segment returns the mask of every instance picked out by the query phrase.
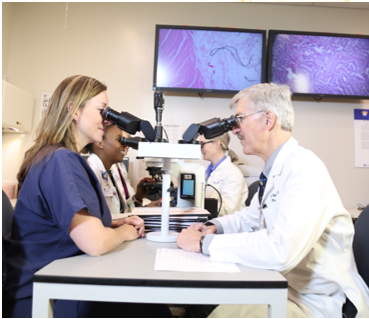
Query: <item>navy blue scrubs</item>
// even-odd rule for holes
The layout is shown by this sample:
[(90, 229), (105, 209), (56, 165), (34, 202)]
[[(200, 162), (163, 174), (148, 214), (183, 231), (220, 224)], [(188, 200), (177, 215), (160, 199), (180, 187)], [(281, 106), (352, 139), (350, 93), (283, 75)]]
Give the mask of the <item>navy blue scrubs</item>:
[[(89, 214), (100, 219), (105, 227), (110, 227), (112, 221), (110, 212), (105, 200), (98, 181), (86, 161), (78, 154), (68, 149), (63, 148), (46, 157), (37, 165), (32, 165), (22, 186), (17, 202), (14, 214), (11, 237), (7, 239), (9, 247), (6, 253), (8, 271), (3, 290), (3, 316), (24, 317), (31, 317), (31, 312), (33, 287), (32, 278), (36, 272), (54, 260), (78, 255), (83, 253), (69, 236), (71, 222), (75, 214), (85, 207)], [(133, 305), (106, 303), (97, 303), (59, 300), (55, 302), (54, 311), (54, 317), (87, 317), (94, 307), (105, 312), (104, 317), (116, 317), (113, 313), (106, 312), (120, 306), (119, 317), (124, 317), (126, 308), (126, 315), (130, 314), (129, 308)], [(104, 304), (109, 306), (103, 310)], [(167, 310), (164, 308), (163, 316)], [(136, 308), (142, 308), (138, 304)]]

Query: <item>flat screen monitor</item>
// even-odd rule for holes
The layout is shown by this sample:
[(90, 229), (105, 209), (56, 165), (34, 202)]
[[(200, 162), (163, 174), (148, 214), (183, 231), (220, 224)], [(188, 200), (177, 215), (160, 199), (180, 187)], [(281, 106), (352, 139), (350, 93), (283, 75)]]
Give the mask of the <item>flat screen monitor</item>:
[(257, 30), (211, 27), (176, 26), (156, 25), (153, 90), (168, 91), (226, 93), (234, 93), (258, 83), (265, 82), (266, 58), (266, 30)]
[(269, 30), (268, 39), (268, 72), (267, 81), (279, 84), (284, 84), (289, 86), (295, 96), (309, 96), (317, 98), (328, 97), (338, 97), (364, 99), (369, 99), (369, 36), (327, 33), (286, 31)]

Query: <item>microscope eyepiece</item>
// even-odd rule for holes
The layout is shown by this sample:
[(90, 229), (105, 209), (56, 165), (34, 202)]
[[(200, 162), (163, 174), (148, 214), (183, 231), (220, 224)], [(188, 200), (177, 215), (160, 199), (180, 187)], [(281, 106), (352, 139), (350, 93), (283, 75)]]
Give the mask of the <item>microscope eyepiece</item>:
[(135, 116), (127, 112), (123, 112), (119, 113), (109, 107), (107, 107), (104, 112), (102, 116), (104, 118), (113, 122), (121, 129), (127, 132), (127, 133), (134, 134), (138, 131), (140, 131), (140, 124), (142, 120)]
[(228, 118), (225, 118), (221, 120), (221, 125), (224, 131), (223, 133), (225, 133), (229, 131), (233, 130), (233, 128), (238, 126), (238, 124), (234, 115), (233, 115)]
[(197, 124), (191, 124), (183, 135), (183, 139), (186, 143), (190, 143), (200, 135), (204, 135), (206, 139), (211, 139), (221, 135), (227, 132), (232, 130), (233, 128), (238, 126), (235, 116), (232, 115), (228, 118), (221, 119), (219, 118), (213, 118)]
[(132, 148), (136, 150), (138, 150), (138, 146), (139, 142), (147, 142), (147, 139), (139, 137), (134, 137), (128, 138), (122, 137), (120, 140), (121, 145), (125, 145)]
[(114, 110), (109, 107), (107, 107), (102, 115), (103, 118), (113, 122), (122, 130), (133, 135), (137, 133), (138, 131), (142, 131), (146, 138), (150, 141), (154, 141), (156, 137), (155, 131), (149, 122), (145, 120), (141, 120), (141, 119), (127, 112), (122, 112), (120, 113)]

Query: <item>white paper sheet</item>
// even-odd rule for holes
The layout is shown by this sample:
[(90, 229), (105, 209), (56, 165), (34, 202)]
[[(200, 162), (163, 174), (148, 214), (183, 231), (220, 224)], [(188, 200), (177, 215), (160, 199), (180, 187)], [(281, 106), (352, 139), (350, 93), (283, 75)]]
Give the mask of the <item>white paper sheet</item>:
[(188, 272), (227, 272), (229, 273), (240, 272), (240, 271), (236, 264), (232, 263), (219, 262), (211, 261), (210, 257), (199, 253), (189, 252), (179, 249), (169, 249), (163, 248), (157, 250), (155, 265), (155, 270), (177, 271)]

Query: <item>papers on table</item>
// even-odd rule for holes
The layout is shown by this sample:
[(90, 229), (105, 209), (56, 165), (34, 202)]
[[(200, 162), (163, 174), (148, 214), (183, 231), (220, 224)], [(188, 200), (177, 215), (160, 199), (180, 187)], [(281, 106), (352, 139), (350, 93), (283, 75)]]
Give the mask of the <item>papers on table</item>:
[[(206, 210), (202, 208), (192, 207), (170, 207), (169, 226), (169, 230), (179, 232), (183, 229), (187, 228), (190, 224), (194, 223), (199, 222), (203, 223), (207, 221), (211, 214)], [(145, 221), (145, 232), (157, 231), (161, 231), (161, 217), (162, 207), (139, 207), (134, 209), (131, 213), (117, 214), (112, 215), (113, 220), (118, 220), (126, 217), (133, 216), (138, 216)]]
[(236, 264), (230, 263), (211, 261), (210, 257), (199, 253), (189, 252), (179, 249), (169, 249), (163, 248), (157, 250), (155, 265), (155, 270), (177, 271), (188, 272), (225, 272), (229, 273), (240, 272), (240, 271)]
[[(190, 215), (203, 215), (210, 216), (210, 213), (206, 210), (202, 208), (198, 207), (170, 207), (170, 215), (179, 215), (183, 214)], [(149, 215), (157, 215), (157, 214), (161, 215), (162, 209), (162, 207), (135, 207), (131, 214), (136, 215), (144, 214)]]

